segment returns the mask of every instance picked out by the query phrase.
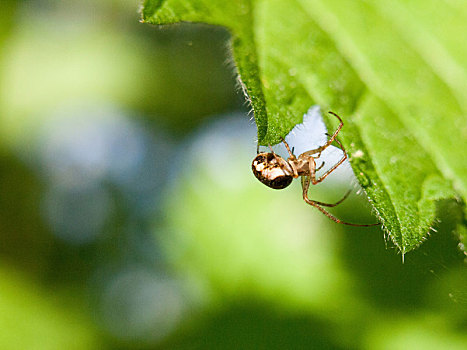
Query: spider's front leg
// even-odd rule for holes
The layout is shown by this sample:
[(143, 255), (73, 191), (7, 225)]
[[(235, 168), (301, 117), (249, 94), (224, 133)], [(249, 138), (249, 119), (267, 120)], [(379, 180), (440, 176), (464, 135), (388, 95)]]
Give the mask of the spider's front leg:
[(299, 176), (296, 161), (298, 160), (297, 159), (293, 153), (293, 149), (292, 147), (292, 152), (288, 144), (285, 140), (285, 139), (281, 137), (282, 141), (284, 144), (289, 154), (289, 159), (288, 157), (287, 163), (292, 170), (293, 174), (292, 176), (295, 178), (298, 178)]
[(326, 177), (340, 166), (347, 158), (347, 154), (343, 146), (338, 139), (333, 140), (340, 146), (339, 148), (343, 151), (343, 155), (341, 159), (332, 167), (324, 173), (321, 177), (317, 178), (316, 177), (316, 163), (313, 157), (310, 157), (310, 174), (313, 185), (315, 185), (323, 181)]
[(285, 139), (281, 137), (281, 139), (285, 146), (289, 154), (290, 159), (296, 159), (295, 155), (293, 153), (290, 148), (288, 144), (285, 140)]
[(343, 126), (343, 122), (341, 118), (336, 114), (332, 112), (328, 112), (331, 114), (337, 117), (340, 123), (338, 127), (333, 134), (325, 144), (315, 149), (304, 152), (301, 156), (310, 156), (314, 154), (319, 153), (323, 151), (331, 145), (336, 139), (337, 143), (337, 136)]

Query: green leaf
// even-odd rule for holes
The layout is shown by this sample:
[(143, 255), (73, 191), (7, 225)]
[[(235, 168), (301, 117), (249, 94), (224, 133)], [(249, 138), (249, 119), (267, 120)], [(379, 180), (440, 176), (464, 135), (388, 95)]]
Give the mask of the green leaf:
[[(467, 88), (467, 53), (461, 34), (467, 30), (467, 2), (441, 3), (435, 0), (389, 1), (290, 0), (242, 0), (232, 1), (210, 0), (146, 0), (142, 13), (144, 22), (159, 24), (175, 23), (180, 21), (201, 22), (227, 27), (232, 35), (232, 50), (242, 84), (254, 111), (260, 145), (276, 144), (298, 123), (311, 105), (318, 104), (341, 115), (346, 125), (340, 137), (351, 157), (351, 164), (360, 182), (365, 189), (384, 227), (397, 247), (404, 253), (416, 247), (426, 238), (436, 215), (436, 201), (455, 197), (457, 192), (467, 198)], [(325, 118), (328, 127), (333, 124)]]

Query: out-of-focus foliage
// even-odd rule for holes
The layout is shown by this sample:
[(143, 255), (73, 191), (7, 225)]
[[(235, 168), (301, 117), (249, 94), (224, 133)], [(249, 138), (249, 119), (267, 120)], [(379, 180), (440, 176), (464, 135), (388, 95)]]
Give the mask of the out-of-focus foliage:
[[(456, 202), (442, 200), (437, 208), (441, 223), (426, 243), (403, 259), (378, 228), (353, 228), (336, 225), (302, 202), (298, 183), (281, 192), (265, 189), (251, 174), (251, 160), (254, 156), (256, 128), (239, 104), (225, 30), (198, 24), (156, 28), (139, 23), (135, 3), (122, 0), (81, 1), (65, 0), (2, 1), (0, 15), (0, 256), (0, 348), (5, 349), (194, 349), (299, 349), (308, 348), (331, 349), (390, 348), (460, 348), (466, 341), (467, 308), (466, 271), (456, 237), (452, 234), (463, 214)], [(318, 200), (335, 201), (350, 187), (357, 191), (356, 181), (343, 168), (309, 193)], [(353, 195), (332, 213), (351, 222), (372, 222), (365, 197)], [(344, 130), (351, 132), (352, 124), (346, 123)]]
[(322, 1), (240, 0), (227, 2), (214, 0), (147, 0), (142, 11), (143, 21), (155, 24), (165, 24), (183, 21), (210, 23), (227, 27), (232, 35), (232, 47), (238, 70), (255, 113), (259, 142), (264, 145), (277, 143), (298, 123), (313, 102), (342, 113), (349, 127), (343, 133), (343, 143), (351, 154), (359, 154), (353, 163), (355, 172), (368, 194), (386, 231), (403, 254), (415, 248), (427, 238), (435, 219), (437, 201), (457, 197), (451, 182), (455, 182), (456, 190), (467, 199), (467, 159), (464, 150), (467, 146), (467, 109), (465, 103), (466, 51), (456, 49), (464, 44), (457, 33), (466, 31), (467, 7), (458, 3), (454, 5), (437, 1), (413, 1), (408, 5), (400, 1)]
[[(227, 36), (224, 30), (213, 31), (201, 26), (194, 29), (182, 27), (165, 30), (156, 34), (136, 22), (137, 16), (135, 11), (133, 25), (127, 30), (118, 23), (120, 16), (115, 15), (115, 21), (88, 21), (88, 5), (66, 2), (56, 5), (59, 9), (52, 12), (50, 17), (37, 14), (25, 21), (13, 31), (6, 46), (3, 50), (0, 110), (3, 116), (0, 121), (2, 140), (13, 144), (28, 142), (34, 135), (34, 130), (52, 116), (58, 108), (88, 101), (95, 103), (107, 103), (118, 102), (122, 107), (137, 110), (145, 114), (157, 115), (162, 124), (182, 134), (195, 126), (202, 117), (234, 106), (237, 98), (233, 93), (233, 73), (221, 65), (226, 59), (225, 40)], [(70, 18), (62, 18), (59, 8), (77, 8), (76, 13), (70, 13)], [(192, 82), (198, 82), (195, 88)]]
[(62, 296), (43, 290), (31, 281), (26, 280), (19, 272), (3, 267), (0, 271), (0, 325), (2, 330), (0, 334), (0, 348), (5, 349), (61, 349), (65, 348), (78, 350), (85, 349), (99, 349), (100, 346), (95, 333), (85, 316), (78, 307), (63, 309), (67, 303)]

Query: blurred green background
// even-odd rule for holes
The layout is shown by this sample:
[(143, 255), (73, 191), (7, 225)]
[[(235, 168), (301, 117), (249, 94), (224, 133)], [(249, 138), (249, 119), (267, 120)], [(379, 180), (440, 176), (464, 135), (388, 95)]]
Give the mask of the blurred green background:
[[(256, 131), (235, 81), (234, 69), (228, 54), (228, 33), (220, 28), (185, 24), (159, 28), (139, 23), (138, 2), (121, 0), (77, 1), (39, 0), (21, 1), (3, 0), (0, 13), (0, 349), (454, 349), (467, 348), (467, 272), (453, 232), (462, 212), (457, 204), (447, 201), (440, 204), (438, 229), (421, 248), (402, 259), (378, 228), (340, 227), (302, 202), (298, 183), (281, 192), (266, 189), (251, 174), (250, 163), (255, 153)], [(354, 195), (333, 213), (351, 222), (372, 222), (371, 210), (363, 195)], [(316, 187), (316, 199), (334, 201), (349, 188), (359, 189), (348, 173)]]

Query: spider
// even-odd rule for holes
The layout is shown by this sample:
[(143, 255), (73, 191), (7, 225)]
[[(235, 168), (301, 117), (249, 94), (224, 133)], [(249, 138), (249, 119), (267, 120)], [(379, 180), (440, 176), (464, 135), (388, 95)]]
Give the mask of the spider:
[[(289, 158), (285, 160), (274, 152), (269, 144), (270, 153), (260, 153), (258, 144), (257, 154), (252, 163), (252, 169), (255, 176), (258, 180), (267, 186), (274, 189), (283, 189), (290, 185), (293, 179), (301, 176), (302, 192), (303, 199), (306, 203), (316, 208), (330, 219), (337, 223), (353, 226), (373, 226), (380, 225), (380, 223), (370, 224), (356, 224), (343, 221), (335, 217), (322, 207), (334, 207), (341, 203), (347, 198), (351, 191), (349, 190), (342, 199), (332, 204), (311, 200), (308, 196), (308, 191), (311, 184), (315, 185), (322, 182), (327, 176), (335, 170), (347, 159), (347, 155), (343, 146), (337, 138), (339, 132), (343, 126), (343, 121), (336, 113), (328, 112), (338, 118), (340, 124), (336, 130), (324, 145), (319, 147), (305, 152), (296, 157), (291, 150), (287, 142), (282, 137), (282, 140), (289, 154)], [(324, 161), (317, 167), (316, 160), (320, 158), (322, 152), (334, 142), (338, 143), (339, 148), (344, 152), (342, 158), (333, 166), (322, 175), (318, 177), (316, 173), (324, 166)]]

